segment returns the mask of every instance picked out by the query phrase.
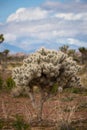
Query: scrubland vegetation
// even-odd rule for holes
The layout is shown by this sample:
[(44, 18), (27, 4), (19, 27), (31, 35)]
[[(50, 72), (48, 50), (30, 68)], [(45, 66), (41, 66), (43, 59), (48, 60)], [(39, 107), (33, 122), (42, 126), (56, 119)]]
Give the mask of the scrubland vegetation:
[[(17, 56), (9, 55), (9, 51), (5, 49), (5, 51), (0, 53), (0, 130), (8, 129), (9, 130), (43, 130), (86, 130), (87, 128), (87, 49), (83, 47), (82, 47), (77, 50), (70, 49), (68, 46), (64, 45), (57, 51), (53, 50), (50, 50), (43, 48), (39, 50), (34, 53), (27, 55)], [(1, 38), (0, 43), (2, 43), (4, 39), (3, 40), (3, 35), (0, 35)]]

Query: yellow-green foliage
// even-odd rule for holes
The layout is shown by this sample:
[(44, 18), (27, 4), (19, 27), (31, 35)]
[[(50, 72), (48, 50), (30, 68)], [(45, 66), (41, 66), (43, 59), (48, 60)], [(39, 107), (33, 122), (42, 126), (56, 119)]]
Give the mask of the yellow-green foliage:
[(2, 129), (4, 125), (3, 119), (2, 121), (0, 118), (0, 130), (2, 130)]
[(16, 117), (16, 119), (13, 124), (13, 126), (15, 129), (16, 130), (30, 130), (30, 125), (26, 123), (23, 119), (24, 118), (18, 115), (16, 115), (15, 119)]
[(3, 80), (1, 76), (0, 78), (0, 89), (4, 88), (3, 87)]
[(9, 91), (10, 90), (14, 87), (15, 87), (15, 83), (13, 79), (10, 77), (6, 80), (6, 87)]
[(58, 90), (58, 84), (54, 84), (51, 90), (52, 93), (56, 93)]

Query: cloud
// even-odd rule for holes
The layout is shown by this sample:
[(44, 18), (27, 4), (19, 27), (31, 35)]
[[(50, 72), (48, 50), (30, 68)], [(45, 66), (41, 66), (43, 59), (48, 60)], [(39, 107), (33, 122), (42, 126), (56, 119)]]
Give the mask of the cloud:
[(13, 21), (17, 22), (21, 21), (25, 21), (28, 20), (26, 21), (30, 20), (29, 21), (43, 19), (47, 17), (48, 15), (47, 11), (46, 10), (42, 10), (42, 9), (38, 7), (36, 8), (29, 8), (25, 9), (27, 8), (22, 8), (18, 9), (15, 13), (11, 14), (7, 19), (7, 22), (13, 22)]
[(82, 46), (86, 46), (86, 42), (76, 39), (70, 38), (68, 38), (67, 41), (68, 44), (73, 45)]
[(61, 40), (61, 38), (57, 40), (57, 43), (60, 43), (60, 46), (67, 45), (74, 48), (74, 49), (78, 49), (80, 47), (84, 47), (82, 46), (87, 47), (87, 43), (86, 45), (87, 42), (83, 41), (84, 40), (80, 40), (73, 38), (62, 38)]
[[(48, 1), (42, 5), (40, 6), (42, 7), (23, 8), (19, 8), (16, 12), (10, 15), (7, 19), (6, 23), (5, 23), (2, 25), (0, 25), (0, 32), (4, 34), (5, 38), (5, 42), (10, 45), (13, 46), (20, 48), (21, 50), (28, 51), (35, 50), (41, 47), (42, 46), (44, 46), (48, 48), (52, 48), (56, 49), (59, 46), (66, 44), (78, 46), (83, 46), (87, 47), (87, 38), (86, 40), (87, 32), (87, 11), (82, 7), (87, 7), (87, 4), (71, 3), (71, 2), (67, 4), (65, 3)], [(83, 42), (82, 40), (83, 38)]]
[(0, 22), (0, 26), (2, 26), (4, 24)]
[(63, 18), (65, 20), (83, 20), (81, 21), (86, 20), (87, 20), (87, 13), (76, 13), (78, 14), (72, 13), (59, 13), (54, 16), (58, 18)]
[(83, 12), (87, 12), (87, 7), (86, 0), (82, 0), (79, 2), (75, 2), (78, 0), (65, 0), (65, 2), (55, 1), (57, 2), (53, 1), (47, 0), (49, 1), (47, 1), (41, 5), (42, 8), (48, 10), (54, 10), (58, 12), (62, 12), (60, 13), (64, 12), (62, 13), (67, 12), (68, 13), (69, 11), (69, 13), (73, 12), (76, 13)]
[(6, 42), (11, 42), (16, 40), (16, 35), (9, 33), (8, 33), (4, 35)]

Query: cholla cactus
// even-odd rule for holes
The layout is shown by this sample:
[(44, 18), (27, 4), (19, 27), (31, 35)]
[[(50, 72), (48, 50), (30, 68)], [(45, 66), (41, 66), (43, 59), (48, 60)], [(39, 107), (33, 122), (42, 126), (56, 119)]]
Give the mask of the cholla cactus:
[[(63, 89), (64, 88), (68, 87), (79, 86), (80, 84), (80, 80), (76, 75), (80, 68), (76, 63), (76, 62), (71, 59), (73, 58), (67, 57), (69, 56), (60, 51), (59, 52), (52, 50), (48, 50), (44, 48), (43, 48), (38, 51), (32, 54), (27, 58), (23, 61), (23, 65), (14, 69), (12, 75), (13, 73), (13, 78), (16, 83), (17, 86), (22, 86), (20, 87), (26, 90), (26, 91), (29, 95), (32, 101), (34, 107), (36, 107), (35, 103), (35, 99), (33, 94), (33, 88), (34, 86), (38, 86), (40, 90), (41, 94), (41, 100), (39, 108), (40, 109), (39, 114), (39, 119), (41, 119), (42, 109), (42, 105), (46, 100), (48, 98), (57, 94), (59, 89), (58, 88), (58, 87)], [(55, 91), (53, 91), (54, 87), (55, 85), (56, 87)], [(18, 90), (19, 92), (19, 89)]]

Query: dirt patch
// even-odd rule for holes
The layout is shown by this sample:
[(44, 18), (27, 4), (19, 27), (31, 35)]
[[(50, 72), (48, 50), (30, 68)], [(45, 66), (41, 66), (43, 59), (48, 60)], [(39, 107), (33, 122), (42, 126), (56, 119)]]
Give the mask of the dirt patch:
[[(73, 115), (71, 120), (75, 123), (72, 124), (77, 125), (78, 123), (78, 128), (80, 125), (80, 127), (84, 125), (84, 129), (87, 128), (87, 105), (86, 107), (87, 100), (87, 96), (76, 94), (78, 95), (72, 94), (71, 94), (67, 96), (66, 93), (62, 95), (59, 101), (59, 96), (57, 96), (51, 100), (49, 100), (44, 104), (43, 111), (43, 119), (44, 119), (42, 123), (40, 122), (38, 125), (37, 121), (32, 122), (32, 126), (49, 126), (53, 127), (52, 125), (52, 122), (54, 122), (59, 121), (57, 120), (61, 117), (59, 116), (65, 116), (61, 118), (67, 117), (69, 113), (68, 107), (71, 105), (72, 108), (77, 102), (77, 107)], [(0, 93), (0, 119), (4, 119), (9, 118), (7, 119), (13, 120), (15, 119), (15, 115), (22, 115), (26, 121), (30, 123), (30, 120), (31, 122), (33, 118), (36, 118), (36, 113), (31, 104), (31, 102), (29, 98), (27, 97), (22, 97), (14, 98), (8, 93)], [(72, 100), (71, 102), (71, 98), (72, 96)], [(65, 112), (63, 113), (63, 110)], [(62, 115), (64, 114), (65, 114), (66, 115)], [(37, 98), (39, 98), (38, 96)], [(61, 109), (61, 113), (60, 111)], [(50, 121), (52, 121), (51, 123)], [(49, 123), (48, 122), (49, 120)]]

